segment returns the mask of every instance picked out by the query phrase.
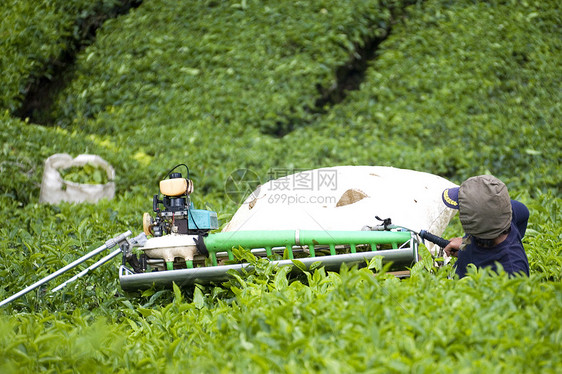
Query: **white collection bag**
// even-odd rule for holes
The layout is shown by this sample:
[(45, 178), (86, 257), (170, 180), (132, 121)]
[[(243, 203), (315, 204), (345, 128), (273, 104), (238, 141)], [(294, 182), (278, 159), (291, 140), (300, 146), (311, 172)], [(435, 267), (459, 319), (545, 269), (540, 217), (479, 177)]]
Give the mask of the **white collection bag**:
[[(115, 172), (112, 166), (100, 157), (96, 155), (82, 154), (73, 159), (69, 154), (55, 154), (46, 159), (42, 181), (39, 202), (44, 203), (56, 204), (63, 201), (68, 202), (96, 202), (104, 198), (113, 199), (115, 192), (115, 185), (113, 181), (115, 177)], [(72, 167), (82, 167), (88, 164), (99, 167), (106, 171), (109, 182), (104, 184), (83, 184), (64, 180), (61, 175), (60, 170), (66, 169)]]
[[(222, 231), (270, 230), (360, 230), (365, 226), (372, 226), (383, 224), (375, 218), (391, 218), (393, 224), (406, 227), (416, 231), (423, 229), (439, 236), (443, 233), (456, 211), (445, 206), (441, 199), (442, 191), (446, 188), (455, 187), (455, 184), (439, 176), (422, 172), (391, 167), (371, 166), (338, 166), (304, 171), (276, 179), (257, 187), (236, 212)], [(426, 244), (431, 251), (438, 249), (431, 243)]]

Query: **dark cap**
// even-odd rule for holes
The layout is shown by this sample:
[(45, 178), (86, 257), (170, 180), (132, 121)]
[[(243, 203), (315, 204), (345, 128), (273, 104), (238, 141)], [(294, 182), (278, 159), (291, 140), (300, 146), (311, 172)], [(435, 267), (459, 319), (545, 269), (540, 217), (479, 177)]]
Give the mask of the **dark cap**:
[(444, 190), (442, 196), (443, 201), (449, 208), (459, 209), (459, 217), (465, 233), (483, 239), (494, 239), (510, 227), (512, 216), (511, 200), (506, 186), (502, 181), (491, 175), (482, 175), (469, 178), (458, 187)]
[(442, 194), (442, 199), (445, 205), (453, 209), (459, 209), (458, 196), (459, 187), (455, 187), (453, 188), (449, 188), (444, 190)]

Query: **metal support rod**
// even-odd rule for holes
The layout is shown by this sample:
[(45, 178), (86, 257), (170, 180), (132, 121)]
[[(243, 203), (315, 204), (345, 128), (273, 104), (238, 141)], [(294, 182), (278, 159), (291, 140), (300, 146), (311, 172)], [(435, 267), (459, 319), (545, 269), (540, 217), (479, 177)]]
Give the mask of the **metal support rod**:
[(37, 288), (62, 274), (94, 256), (102, 252), (107, 249), (111, 248), (117, 245), (133, 233), (130, 231), (131, 230), (119, 235), (116, 237), (108, 240), (105, 244), (83, 256), (48, 276), (33, 284), (29, 286), (23, 290), (4, 300), (0, 303), (0, 307), (1, 307), (22, 296)]
[(101, 259), (87, 268), (82, 271), (68, 280), (51, 290), (51, 293), (54, 293), (65, 287), (68, 284), (85, 275), (91, 271), (99, 267), (104, 264), (118, 255), (122, 253), (121, 247), (116, 250), (105, 256)]

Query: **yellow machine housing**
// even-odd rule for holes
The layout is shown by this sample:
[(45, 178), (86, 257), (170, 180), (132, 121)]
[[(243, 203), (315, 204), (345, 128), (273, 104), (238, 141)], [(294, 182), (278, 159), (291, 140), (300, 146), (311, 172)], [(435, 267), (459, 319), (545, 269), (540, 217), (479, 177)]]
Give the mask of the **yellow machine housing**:
[(175, 197), (180, 196), (192, 193), (188, 190), (190, 185), (193, 186), (192, 183), (188, 183), (188, 180), (183, 178), (175, 178), (173, 179), (168, 179), (160, 181), (160, 191), (163, 195), (168, 196)]

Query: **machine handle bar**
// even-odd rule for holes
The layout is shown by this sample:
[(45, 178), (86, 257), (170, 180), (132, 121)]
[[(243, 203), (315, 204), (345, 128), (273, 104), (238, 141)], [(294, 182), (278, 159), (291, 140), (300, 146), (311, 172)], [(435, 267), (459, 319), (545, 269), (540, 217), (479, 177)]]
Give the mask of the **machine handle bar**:
[(433, 234), (425, 230), (420, 230), (419, 235), (422, 239), (427, 240), (437, 245), (442, 248), (444, 248), (451, 242), (448, 240)]
[(420, 236), (421, 239), (429, 241), (443, 248), (444, 248), (451, 242), (448, 240), (433, 234), (425, 230), (421, 230), (419, 233), (411, 229), (405, 227), (387, 223), (387, 224), (383, 225), (371, 226), (366, 226), (363, 228), (364, 230), (383, 231), (391, 229), (401, 229), (405, 230), (410, 231)]
[(103, 245), (85, 255), (48, 276), (33, 284), (29, 286), (23, 290), (0, 302), (0, 307), (1, 307), (22, 296), (37, 288), (55, 278), (85, 261), (107, 249), (111, 248), (125, 240), (129, 236), (133, 233), (130, 230), (116, 237), (109, 240)]

